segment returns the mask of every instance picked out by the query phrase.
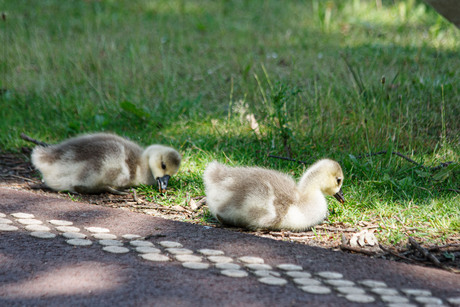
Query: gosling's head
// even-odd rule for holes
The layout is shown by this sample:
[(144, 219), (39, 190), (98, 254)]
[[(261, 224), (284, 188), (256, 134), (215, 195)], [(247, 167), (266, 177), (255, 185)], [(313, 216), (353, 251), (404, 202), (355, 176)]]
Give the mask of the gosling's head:
[(176, 174), (180, 166), (181, 159), (181, 155), (173, 148), (161, 145), (151, 145), (145, 149), (145, 153), (148, 157), (148, 161), (150, 169), (154, 178), (157, 182), (160, 192), (165, 193), (170, 177)]
[(334, 196), (339, 202), (344, 203), (345, 199), (341, 188), (343, 183), (344, 177), (342, 169), (340, 165), (336, 161), (328, 159), (323, 159), (316, 162), (312, 167), (319, 175), (319, 180), (321, 180), (321, 189), (323, 193), (327, 195)]

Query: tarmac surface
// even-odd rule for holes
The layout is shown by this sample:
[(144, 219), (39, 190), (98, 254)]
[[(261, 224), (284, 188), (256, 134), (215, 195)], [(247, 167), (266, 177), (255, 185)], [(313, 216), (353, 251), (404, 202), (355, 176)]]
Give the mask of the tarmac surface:
[[(196, 225), (158, 218), (117, 208), (100, 207), (11, 189), (0, 188), (0, 306), (236, 306), (460, 306), (460, 276), (446, 271), (350, 254), (299, 244), (268, 239), (224, 229)], [(81, 241), (66, 238), (76, 234), (86, 238)], [(137, 234), (142, 238), (130, 238), (127, 234)], [(90, 245), (85, 246), (71, 245), (79, 242)], [(46, 236), (51, 238), (39, 238), (35, 236)]]

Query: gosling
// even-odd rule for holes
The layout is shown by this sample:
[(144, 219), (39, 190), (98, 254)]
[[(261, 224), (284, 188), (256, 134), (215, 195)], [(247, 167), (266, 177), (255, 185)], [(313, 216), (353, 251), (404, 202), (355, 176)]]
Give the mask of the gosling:
[(327, 159), (322, 159), (310, 166), (303, 175), (298, 184), (288, 175), (277, 171), (254, 167), (228, 167), (215, 161), (210, 163), (205, 170), (203, 177), (207, 196), (206, 201), (210, 211), (215, 218), (223, 224), (254, 230), (258, 229), (304, 231), (322, 222), (327, 216), (328, 210), (325, 195), (333, 196), (343, 204), (345, 200), (341, 189), (344, 178), (341, 166), (335, 161)]
[(34, 148), (31, 157), (34, 167), (40, 171), (46, 186), (55, 191), (65, 191), (90, 194), (106, 192), (123, 195), (128, 193), (121, 191), (132, 186), (157, 184), (161, 192), (165, 192), (170, 177), (178, 172), (182, 156), (172, 148), (160, 145), (151, 145), (144, 150), (137, 144), (114, 134), (104, 133), (95, 133), (69, 139), (59, 144), (47, 146), (38, 146)]

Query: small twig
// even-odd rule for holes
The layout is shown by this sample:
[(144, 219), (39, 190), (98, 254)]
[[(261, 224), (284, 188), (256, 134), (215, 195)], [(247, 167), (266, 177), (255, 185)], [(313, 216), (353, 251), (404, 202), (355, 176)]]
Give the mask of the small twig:
[(23, 133), (20, 134), (21, 138), (29, 142), (31, 142), (37, 145), (46, 147), (50, 145), (44, 142), (40, 141), (39, 141), (30, 137)]
[(412, 246), (422, 254), (422, 255), (436, 266), (443, 269), (451, 271), (451, 268), (449, 268), (445, 266), (432, 254), (426, 249), (419, 245), (420, 244), (416, 242), (416, 240), (409, 236), (408, 240), (411, 245)]
[(379, 245), (380, 249), (381, 249), (386, 253), (392, 254), (391, 255), (404, 260), (411, 262), (416, 262), (416, 261), (410, 258), (408, 258), (404, 256), (392, 251), (392, 250), (386, 248), (380, 244)]
[(133, 196), (133, 198), (134, 202), (138, 203), (139, 201), (137, 196), (137, 192), (136, 189), (132, 188)]
[(361, 253), (370, 256), (375, 256), (377, 253), (364, 249), (356, 247), (353, 247), (349, 245), (342, 244), (338, 247), (343, 250), (350, 251), (358, 253)]

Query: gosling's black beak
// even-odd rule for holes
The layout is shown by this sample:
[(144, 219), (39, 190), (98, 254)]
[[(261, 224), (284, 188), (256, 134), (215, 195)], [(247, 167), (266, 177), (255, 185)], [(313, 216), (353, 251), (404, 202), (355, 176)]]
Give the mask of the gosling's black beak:
[(157, 178), (158, 187), (160, 192), (161, 193), (165, 193), (170, 177), (169, 175), (165, 175), (165, 176)]
[(345, 201), (343, 194), (343, 192), (341, 188), (338, 193), (337, 191), (337, 193), (333, 195), (339, 202), (343, 204)]

